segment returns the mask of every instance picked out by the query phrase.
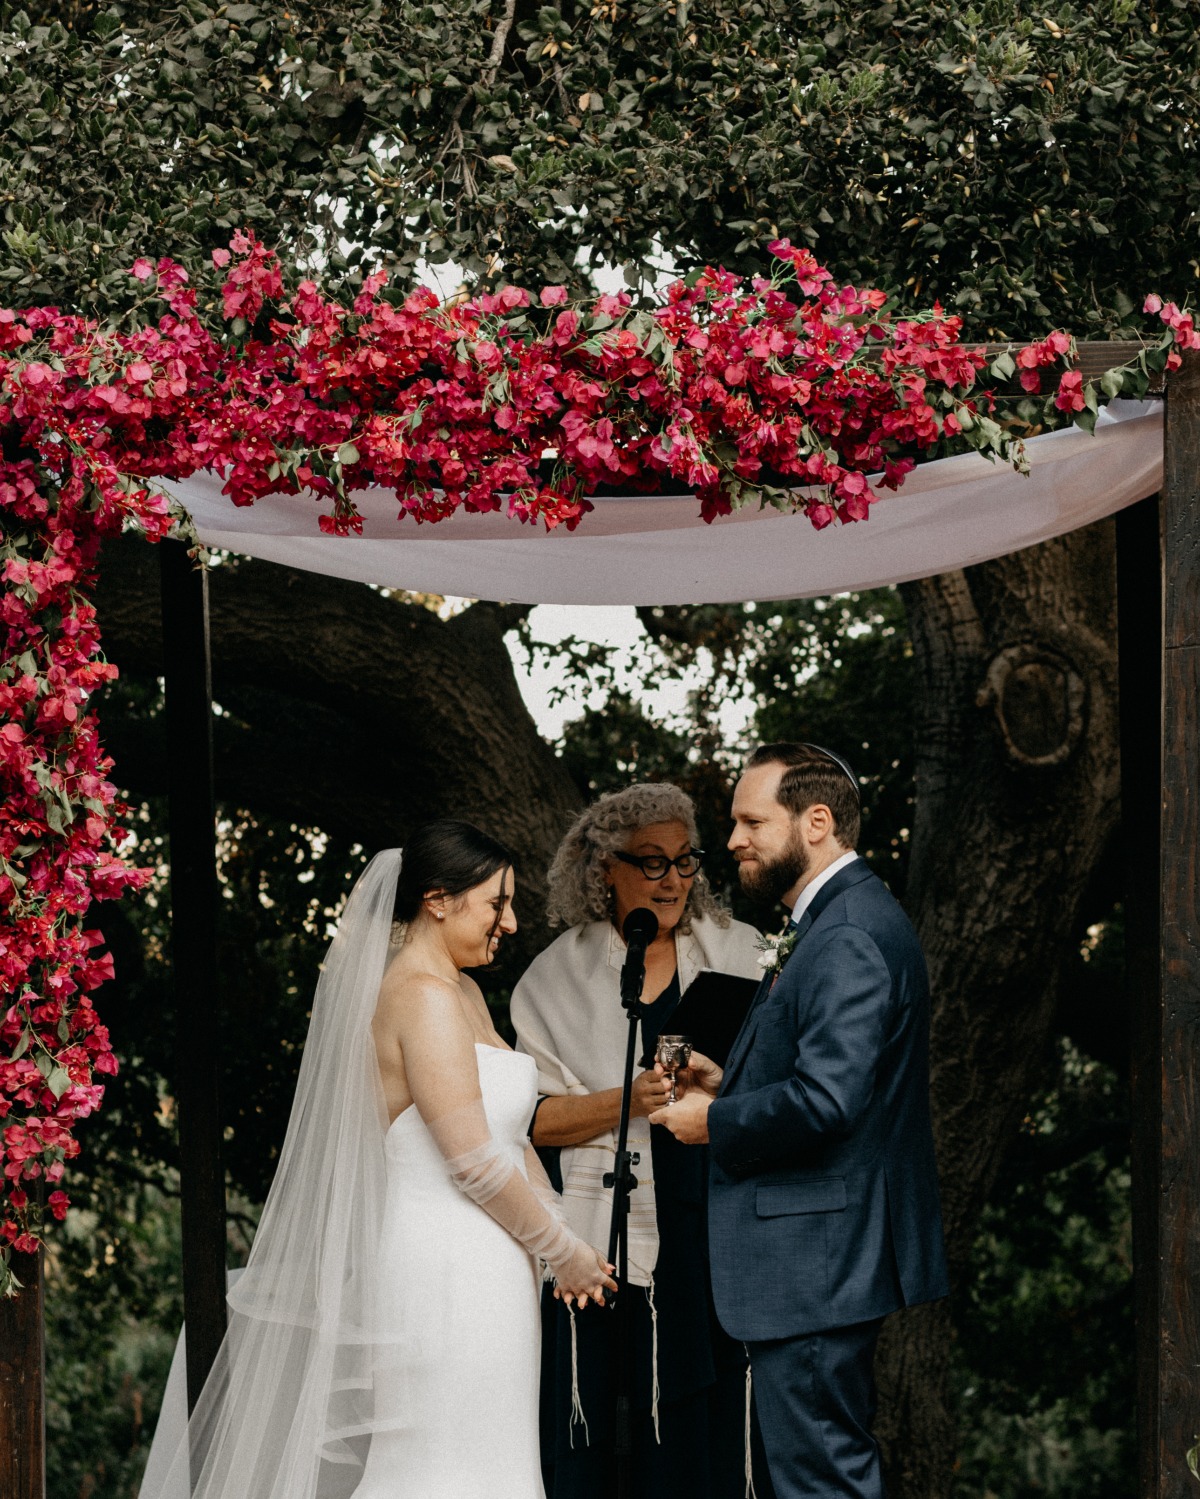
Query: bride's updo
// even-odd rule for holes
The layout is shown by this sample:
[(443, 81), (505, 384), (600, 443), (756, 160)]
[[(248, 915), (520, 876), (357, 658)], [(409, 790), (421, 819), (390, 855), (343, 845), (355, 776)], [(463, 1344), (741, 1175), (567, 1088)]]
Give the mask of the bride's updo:
[(419, 913), (426, 893), (435, 892), (455, 897), (481, 885), (499, 870), (514, 865), (514, 856), (504, 845), (468, 822), (448, 819), (426, 823), (414, 833), (405, 845), (396, 891), (394, 919), (403, 926), (411, 923)]

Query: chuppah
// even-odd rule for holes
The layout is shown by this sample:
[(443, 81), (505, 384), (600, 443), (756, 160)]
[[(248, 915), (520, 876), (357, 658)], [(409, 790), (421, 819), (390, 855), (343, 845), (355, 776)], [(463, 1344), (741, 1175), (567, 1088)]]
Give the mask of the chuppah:
[[(762, 424), (738, 428), (747, 364), (757, 357), (760, 382), (755, 396), (777, 401), (777, 412), (813, 392), (803, 374), (780, 375), (769, 366), (780, 350), (755, 351), (758, 326), (729, 317), (738, 348), (723, 347), (719, 380), (700, 359), (690, 373), (724, 391), (722, 419), (701, 434), (674, 423), (625, 444), (608, 415), (560, 423), (561, 439), (552, 463), (575, 464), (574, 478), (568, 483), (554, 473), (544, 483), (536, 473), (548, 448), (530, 413), (504, 398), (496, 343), (476, 333), (474, 363), (483, 414), (497, 412), (471, 430), (486, 433), (495, 457), (496, 429), (504, 433), (523, 414), (528, 435), (535, 435), (515, 469), (502, 463), (477, 462), (474, 471), (436, 436), (444, 451), (419, 456), (406, 452), (397, 422), (379, 419), (367, 406), (327, 411), (331, 360), (324, 358), (342, 330), (312, 289), (300, 288), (293, 305), (315, 336), (284, 355), (295, 359), (313, 380), (298, 405), (275, 354), (250, 344), (257, 360), (222, 368), (197, 342), (194, 348), (183, 276), (168, 263), (139, 262), (134, 274), (145, 281), (156, 275), (170, 312), (156, 335), (127, 348), (117, 379), (109, 379), (102, 360), (98, 382), (93, 375), (98, 335), (84, 326), (54, 327), (54, 320), (30, 314), (4, 331), (13, 411), (28, 445), (7, 462), (6, 501), (14, 514), (33, 526), (5, 568), (17, 585), (18, 605), (9, 629), (17, 632), (57, 609), (56, 589), (70, 592), (70, 617), (82, 625), (71, 637), (73, 673), (54, 700), (75, 707), (105, 675), (94, 663), (95, 635), (79, 610), (77, 583), (95, 560), (92, 536), (129, 518), (161, 537), (170, 524), (164, 485), (146, 484), (147, 471), (166, 475), (166, 489), (194, 468), (225, 465), (235, 498), (254, 499), (281, 482), (320, 496), (330, 511), (321, 517), (329, 544), (351, 550), (365, 537), (365, 517), (352, 496), (367, 472), (402, 471), (409, 461), (440, 466), (441, 487), (430, 484), (428, 472), (415, 475), (405, 492), (404, 509), (416, 519), (435, 520), (455, 505), (485, 511), (506, 493), (509, 516), (579, 526), (593, 503), (588, 496), (603, 479), (619, 481), (627, 453), (638, 450), (645, 467), (629, 477), (681, 478), (696, 487), (704, 519), (710, 521), (749, 499), (799, 506), (818, 530), (865, 520), (879, 495), (870, 475), (892, 489), (904, 483), (912, 464), (904, 445), (932, 448), (950, 436), (1024, 464), (1035, 443), (1014, 444), (969, 395), (984, 357), (954, 350), (952, 320), (935, 316), (924, 324), (896, 324), (888, 339), (898, 361), (860, 387), (842, 391), (842, 401), (834, 404), (825, 385), (808, 422), (789, 428), (781, 419), (787, 441), (763, 430)], [(77, 1151), (69, 1126), (100, 1101), (90, 1078), (91, 1060), (61, 1053), (66, 1039), (41, 1028), (58, 1017), (9, 1013), (14, 1045), (28, 1032), (47, 1068), (36, 1067), (45, 1080), (44, 1114), (33, 1114), (20, 1126), (21, 1140), (5, 1135), (11, 1159), (29, 1165), (10, 1176), (9, 1221), (14, 1231), (6, 1236), (17, 1256), (36, 1248), (38, 1219), (20, 1183), (44, 1168), (51, 1182), (59, 1180), (63, 1161)], [(885, 320), (876, 316), (881, 303), (828, 287), (818, 270), (785, 245), (776, 253), (795, 273), (824, 327), (842, 320), (825, 372), (832, 382)], [(62, 869), (87, 869), (86, 886), (94, 894), (113, 894), (136, 877), (107, 851), (112, 790), (98, 778), (72, 794), (97, 803), (89, 819), (64, 843)], [(611, 385), (637, 384), (653, 373), (652, 326), (642, 342), (603, 337), (626, 314), (618, 299), (592, 314), (590, 356), (619, 366)], [(277, 274), (269, 259), (250, 239), (234, 245), (241, 258), (230, 277), (232, 320), (242, 338), (268, 296), (278, 297)], [(51, 848), (75, 819), (62, 774), (50, 771), (33, 800), (41, 802)], [(53, 958), (94, 982), (103, 980), (104, 968), (86, 957), (87, 945), (68, 927)], [(671, 305), (686, 326), (689, 314), (703, 301), (706, 312), (737, 289), (717, 274), (691, 303), (684, 292)], [(1095, 393), (1062, 375), (1056, 399), (1060, 409), (1097, 416)], [(107, 1040), (85, 999), (76, 1005), (90, 1042), (86, 1049), (103, 1072)], [(324, 429), (315, 431), (309, 449), (284, 446), (278, 437), (298, 420), (323, 414)], [(42, 554), (37, 524), (47, 508), (39, 503), (39, 483), (51, 472), (55, 505), (48, 533), (54, 538)], [(23, 899), (66, 887), (55, 885), (56, 865), (35, 869), (38, 879)], [(1053, 363), (1070, 347), (1036, 346), (1029, 372)], [(39, 964), (47, 960), (44, 936), (22, 926), (19, 934)], [(704, 352), (712, 345), (691, 341), (691, 328), (656, 363), (674, 368), (680, 343)], [(915, 381), (901, 386), (913, 399), (898, 399), (892, 378), (908, 357)], [(1129, 372), (1131, 391), (1144, 393), (1150, 375), (1145, 357)], [(943, 378), (948, 399), (936, 408), (925, 399), (927, 381)], [(381, 340), (395, 331), (393, 319), (376, 304), (374, 330)], [(741, 448), (722, 453), (720, 440), (732, 429), (747, 437)], [(520, 299), (478, 309), (493, 319), (524, 304)], [(425, 420), (420, 398), (403, 416), (411, 432)], [(22, 746), (32, 765), (48, 763), (36, 740)], [(1168, 324), (1184, 349), (1191, 347), (1191, 325)], [(1152, 411), (1128, 413), (1129, 433), (1155, 417)], [(44, 336), (55, 345), (52, 361), (35, 358)], [(239, 402), (262, 420), (238, 426)], [(61, 910), (79, 916), (79, 891), (73, 891)], [(858, 424), (832, 419), (850, 406), (860, 417)], [(1143, 495), (1155, 488), (1153, 469), (1142, 472)], [(60, 727), (51, 716), (37, 726), (44, 737)], [(776, 289), (771, 282), (754, 292), (768, 302)], [(1101, 440), (1124, 423), (1119, 418), (1101, 429)], [(49, 1200), (56, 1216), (67, 1208), (62, 1198)], [(656, 376), (659, 392), (670, 391), (672, 382)], [(1162, 345), (1163, 364), (1180, 355)], [(552, 310), (563, 299), (543, 297), (543, 306)], [(64, 710), (60, 721), (70, 724), (78, 714)], [(364, 389), (374, 377), (356, 370)], [(373, 315), (370, 296), (358, 313)], [(562, 334), (568, 345), (579, 325)], [(777, 299), (773, 311), (782, 317), (785, 307)], [(85, 742), (94, 747), (91, 722)]]

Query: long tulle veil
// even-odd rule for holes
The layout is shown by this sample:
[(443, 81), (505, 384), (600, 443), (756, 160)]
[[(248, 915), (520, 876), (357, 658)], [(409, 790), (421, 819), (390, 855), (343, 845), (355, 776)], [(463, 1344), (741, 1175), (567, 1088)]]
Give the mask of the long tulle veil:
[(387, 961), (401, 851), (389, 849), (373, 858), (353, 889), (320, 973), (292, 1112), (278, 1168), (245, 1270), (229, 1295), (230, 1324), (213, 1372), (172, 1456), (140, 1499), (169, 1499), (192, 1492), (196, 1499), (347, 1499), (357, 1485), (370, 1433), (379, 1426), (374, 1413), (374, 1377), (390, 1361), (374, 1311), (380, 1231), (385, 1202), (384, 1140), (388, 1122), (370, 1027)]

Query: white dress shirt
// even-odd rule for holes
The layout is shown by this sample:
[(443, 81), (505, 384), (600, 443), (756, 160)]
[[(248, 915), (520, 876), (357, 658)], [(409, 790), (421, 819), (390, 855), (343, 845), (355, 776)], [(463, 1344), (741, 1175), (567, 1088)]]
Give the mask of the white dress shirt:
[(812, 879), (802, 890), (793, 910), (791, 919), (798, 923), (821, 887), (826, 883), (839, 871), (849, 865), (859, 857), (856, 851), (850, 851), (833, 862)]

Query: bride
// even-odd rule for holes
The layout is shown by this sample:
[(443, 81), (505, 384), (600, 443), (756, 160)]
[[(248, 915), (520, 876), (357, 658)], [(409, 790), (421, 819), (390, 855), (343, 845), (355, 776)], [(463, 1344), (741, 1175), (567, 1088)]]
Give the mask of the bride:
[(140, 1499), (364, 1499), (543, 1499), (538, 1450), (538, 1261), (547, 1265), (563, 1298), (583, 1305), (616, 1288), (601, 1255), (569, 1231), (525, 1133), (536, 1099), (536, 1066), (497, 1035), (479, 987), (463, 970), (490, 964), (502, 937), (516, 930), (510, 853), (469, 823), (445, 820), (422, 827), (405, 848), (377, 854), (355, 886), (321, 972), (287, 1137), (246, 1268), (229, 1295), (230, 1325), (217, 1362), (171, 1461), (147, 1473)]

